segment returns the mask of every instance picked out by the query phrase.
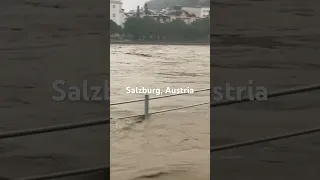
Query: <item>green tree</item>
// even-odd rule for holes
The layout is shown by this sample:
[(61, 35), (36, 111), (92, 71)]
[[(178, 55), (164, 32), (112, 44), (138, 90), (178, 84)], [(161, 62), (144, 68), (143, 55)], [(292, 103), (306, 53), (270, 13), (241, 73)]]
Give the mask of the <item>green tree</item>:
[(140, 8), (141, 7), (137, 6), (136, 17), (139, 18), (140, 18), (140, 17), (141, 11), (140, 13)]
[(140, 24), (141, 24), (140, 21), (141, 21), (140, 18), (136, 17), (131, 17), (127, 19), (124, 25), (124, 27), (123, 32), (124, 32), (126, 36), (133, 36), (131, 37), (135, 40), (139, 39), (142, 35)]
[(142, 18), (132, 17), (128, 18), (124, 26), (124, 32), (127, 36), (131, 36), (134, 40), (141, 39), (156, 39), (159, 35), (159, 23), (152, 18), (153, 17), (146, 16)]
[[(163, 9), (167, 7), (171, 7), (175, 5), (180, 5), (185, 7), (190, 6), (194, 6), (198, 5), (203, 6), (210, 6), (210, 0), (151, 0), (150, 1), (146, 3), (148, 3), (148, 7), (151, 9), (155, 10), (159, 10)], [(211, 0), (212, 1), (214, 0)]]
[(189, 28), (190, 28), (184, 21), (180, 20), (174, 20), (171, 22), (166, 24), (165, 31), (166, 39), (169, 40), (175, 41), (176, 40), (181, 40), (185, 39), (185, 37), (187, 33)]
[(161, 29), (160, 23), (159, 23), (151, 17), (149, 16), (145, 16), (140, 20), (140, 24), (141, 30), (146, 39), (156, 39), (159, 35), (159, 28)]
[(134, 40), (142, 39), (145, 40), (160, 40), (158, 39), (173, 41), (182, 41), (199, 40), (203, 40), (209, 37), (210, 31), (210, 18), (202, 19), (198, 20), (190, 24), (186, 24), (183, 20), (175, 20), (169, 23), (161, 23), (156, 20), (150, 16), (144, 16), (143, 18), (133, 17), (128, 18), (125, 23), (123, 31), (127, 37), (131, 37)]
[(195, 28), (195, 32), (197, 37), (202, 38), (208, 37), (208, 36), (210, 33), (210, 18), (203, 18), (205, 19), (200, 19), (196, 21), (195, 21), (190, 25), (193, 26)]
[(115, 33), (121, 34), (122, 30), (122, 27), (118, 25), (112, 20), (110, 20), (110, 34), (117, 34)]

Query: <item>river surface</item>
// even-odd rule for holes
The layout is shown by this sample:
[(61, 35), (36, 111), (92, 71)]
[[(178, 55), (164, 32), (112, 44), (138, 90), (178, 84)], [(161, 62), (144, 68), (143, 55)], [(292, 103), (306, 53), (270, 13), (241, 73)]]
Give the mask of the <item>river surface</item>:
[[(140, 118), (124, 120), (114, 120), (111, 125), (111, 179), (123, 180), (134, 179), (146, 179), (152, 177), (155, 179), (164, 179), (168, 180), (172, 179), (208, 179), (210, 176), (210, 154), (209, 150), (210, 142), (210, 121), (209, 104), (197, 107), (153, 115), (148, 119), (141, 122)], [(139, 99), (144, 97), (144, 94), (126, 94), (126, 88), (143, 87), (153, 89), (162, 89), (164, 96), (166, 88), (202, 89), (210, 87), (210, 46), (202, 46), (150, 45), (117, 45), (113, 44), (110, 49), (111, 95), (111, 103)], [(190, 105), (209, 101), (209, 91), (199, 93), (154, 100), (150, 101), (150, 112)], [(130, 115), (143, 114), (143, 102), (137, 103), (111, 106), (111, 118), (116, 118)], [(151, 98), (157, 96), (156, 94), (150, 94)]]
[[(320, 1), (312, 0), (212, 0), (211, 7), (212, 16), (211, 29), (211, 72), (212, 82), (217, 85), (227, 82), (235, 86), (248, 86), (248, 81), (253, 80), (256, 85), (261, 85), (267, 88), (269, 92), (295, 87), (306, 86), (312, 84), (319, 84), (320, 68), (319, 54), (320, 46), (320, 28), (319, 24), (320, 10)], [(211, 109), (211, 145), (216, 146), (252, 140), (315, 127), (319, 127), (320, 91), (315, 91), (300, 94), (275, 98), (261, 103), (253, 102)], [(320, 174), (319, 155), (320, 148), (319, 143), (319, 134), (313, 134), (309, 136), (304, 136), (226, 151), (212, 153), (211, 175), (213, 179), (224, 180), (250, 180), (254, 179), (265, 180), (301, 179), (308, 180), (319, 179)]]

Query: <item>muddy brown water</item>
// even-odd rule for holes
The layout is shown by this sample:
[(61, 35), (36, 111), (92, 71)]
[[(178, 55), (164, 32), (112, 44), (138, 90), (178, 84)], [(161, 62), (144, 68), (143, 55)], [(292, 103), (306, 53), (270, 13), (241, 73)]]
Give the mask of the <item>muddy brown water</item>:
[[(144, 114), (143, 102), (115, 106), (111, 106), (111, 116), (116, 119), (111, 123), (111, 179), (127, 180), (132, 179), (146, 179), (150, 178), (155, 179), (208, 179), (210, 175), (209, 149), (210, 145), (210, 122), (209, 105), (202, 106), (154, 115), (147, 119), (137, 124), (138, 119), (116, 120), (117, 117), (139, 114)], [(120, 45), (112, 44), (110, 52), (111, 66), (111, 103), (113, 103), (144, 98), (144, 94), (126, 94), (126, 87), (143, 87), (153, 89), (161, 89), (164, 95), (170, 95), (165, 93), (166, 88), (191, 88), (195, 90), (208, 88), (210, 83), (209, 67), (210, 47), (206, 46), (158, 45)], [(155, 100), (150, 101), (150, 112), (158, 111), (168, 109), (200, 103), (209, 101), (209, 91), (200, 93)], [(157, 97), (157, 95), (151, 93), (150, 97)]]
[[(319, 23), (320, 14), (319, 1), (307, 0), (303, 1), (295, 0), (267, 0), (255, 1), (243, 0), (239, 1), (233, 0), (214, 0), (211, 6), (212, 18), (211, 26), (212, 31), (211, 42), (211, 77), (215, 85), (221, 85), (226, 82), (240, 86), (247, 86), (249, 80), (254, 80), (256, 85), (265, 86), (269, 92), (282, 89), (313, 84), (319, 84), (320, 73), (319, 69), (320, 27)], [(265, 102), (254, 102), (211, 109), (211, 145), (214, 146), (280, 134), (284, 132), (300, 130), (319, 126), (320, 91), (272, 99)], [(320, 150), (318, 145), (319, 139), (319, 133), (308, 136), (269, 143), (221, 152), (212, 153), (211, 160), (212, 177), (220, 180), (259, 179), (263, 180), (272, 179), (278, 180), (283, 179), (304, 179), (313, 180), (319, 178), (319, 156)]]
[[(53, 91), (52, 84), (54, 80), (66, 80), (68, 85), (80, 85), (84, 79), (95, 85), (101, 85), (108, 76), (108, 53), (102, 53), (109, 47), (108, 36), (108, 26), (103, 15), (106, 14), (104, 6), (108, 2), (100, 0), (85, 1), (81, 0), (69, 0), (65, 1), (57, 0), (2, 0), (0, 4), (0, 103), (0, 133), (16, 130), (41, 127), (100, 118), (105, 118), (109, 116), (106, 107), (107, 102), (94, 102), (90, 103), (65, 101), (57, 103), (52, 100)], [(104, 125), (85, 129), (23, 137), (0, 140), (0, 176), (10, 177), (14, 179), (63, 171), (94, 167), (107, 164), (109, 156), (108, 131)], [(66, 178), (67, 179), (103, 179), (103, 173), (98, 174)], [(56, 8), (56, 3), (63, 6)]]
[[(2, 0), (0, 8), (1, 16), (1, 44), (0, 53), (2, 70), (1, 83), (1, 132), (71, 121), (106, 116), (105, 107), (100, 104), (94, 104), (70, 103), (62, 103), (59, 108), (51, 103), (51, 99), (41, 99), (39, 94), (51, 97), (51, 92), (45, 87), (50, 85), (45, 77), (50, 77), (50, 80), (59, 79), (65, 75), (70, 76), (70, 72), (82, 72), (69, 79), (73, 83), (89, 78), (99, 68), (100, 73), (104, 73), (104, 64), (109, 55), (103, 52), (101, 36), (94, 36), (99, 32), (108, 32), (103, 15), (106, 9), (98, 3), (103, 0), (81, 1), (77, 0), (45, 0), (38, 6), (33, 6), (41, 0), (27, 0), (32, 3), (16, 0)], [(265, 0), (257, 1), (215, 0), (212, 4), (212, 22), (211, 75), (217, 85), (227, 81), (233, 84), (244, 85), (251, 79), (271, 90), (310, 84), (319, 83), (319, 25), (320, 3), (315, 0)], [(153, 116), (151, 121), (135, 125), (122, 132), (118, 144), (114, 144), (113, 153), (124, 154), (123, 159), (119, 156), (112, 160), (115, 172), (112, 176), (133, 179), (161, 178), (166, 179), (187, 179), (196, 176), (208, 180), (208, 149), (201, 151), (201, 147), (208, 147), (197, 140), (208, 138), (207, 134), (192, 135), (192, 133), (208, 130), (208, 126), (202, 127), (198, 120), (208, 120), (207, 110), (199, 108), (179, 113)], [(108, 161), (106, 153), (110, 147), (104, 146), (108, 138), (105, 128), (80, 130), (73, 134), (65, 133), (53, 135), (45, 135), (45, 139), (32, 138), (0, 141), (0, 175), (14, 178), (94, 166)], [(313, 135), (279, 142), (213, 154), (212, 174), (213, 178), (225, 180), (244, 179), (277, 179), (317, 180), (319, 176), (319, 136)], [(285, 97), (263, 103), (239, 105), (210, 111), (214, 117), (211, 129), (213, 145), (235, 142), (259, 136), (271, 135), (285, 131), (318, 126), (319, 93), (312, 92), (292, 97)], [(116, 107), (112, 109), (114, 117), (143, 111), (141, 104), (124, 108)], [(190, 114), (184, 122), (189, 122), (191, 126), (178, 126), (186, 112)], [(176, 123), (174, 127), (186, 128), (180, 132), (175, 129), (166, 128), (166, 124)], [(93, 63), (88, 66), (88, 59), (100, 57), (99, 65)], [(52, 8), (55, 2), (65, 3), (62, 9)], [(158, 148), (147, 140), (159, 140)], [(101, 178), (101, 175), (85, 177), (87, 179)], [(16, 86), (12, 86), (12, 82), (18, 79), (20, 83)], [(30, 84), (38, 87), (30, 93)], [(72, 105), (77, 111), (65, 111)], [(67, 148), (57, 151), (56, 147), (61, 145)], [(179, 139), (185, 136), (186, 141), (181, 144)], [(193, 146), (195, 153), (185, 150)], [(142, 151), (141, 144), (146, 145), (146, 152)], [(178, 121), (170, 121), (173, 116)], [(170, 136), (179, 132), (182, 135)], [(30, 75), (23, 72), (35, 72)], [(13, 69), (19, 73), (12, 74)], [(122, 99), (111, 99), (115, 102)], [(173, 64), (177, 68), (184, 67)], [(54, 69), (60, 69), (58, 74)], [(168, 163), (156, 163), (156, 161)]]

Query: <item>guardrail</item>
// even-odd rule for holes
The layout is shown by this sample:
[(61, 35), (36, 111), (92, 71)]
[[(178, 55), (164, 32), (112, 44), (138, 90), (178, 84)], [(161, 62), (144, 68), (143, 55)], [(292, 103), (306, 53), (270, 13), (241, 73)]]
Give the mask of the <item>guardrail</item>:
[[(106, 120), (85, 121), (77, 123), (72, 123), (33, 129), (9, 132), (0, 134), (0, 140), (3, 139), (32, 135), (68, 130), (88, 127), (93, 126), (98, 126), (108, 124), (110, 123), (110, 119), (104, 119)], [(290, 133), (269, 137), (232, 144), (229, 144), (211, 148), (210, 151), (213, 152), (232, 149), (272, 141), (283, 139), (314, 133), (320, 132), (320, 127), (317, 128), (309, 129), (297, 132)], [(68, 171), (50, 174), (31, 177), (23, 178), (19, 180), (45, 180), (64, 177), (93, 173), (104, 171), (107, 171), (109, 167), (105, 166), (92, 168)], [(147, 115), (167, 112), (176, 110), (198, 106), (206, 104), (210, 104), (211, 107), (220, 107), (228, 105), (240, 103), (249, 102), (249, 98), (245, 98), (241, 100), (229, 101), (215, 103), (207, 102), (176, 108), (159, 111), (150, 113), (148, 111)], [(313, 85), (306, 87), (289, 89), (282, 91), (273, 92), (268, 95), (268, 98), (273, 98), (277, 97), (290, 95), (318, 90), (320, 90), (320, 85)], [(139, 99), (141, 100), (128, 101), (125, 103), (123, 102), (111, 104), (109, 105), (117, 105), (136, 102), (147, 101), (144, 99)], [(118, 120), (136, 117), (140, 117), (143, 115), (134, 115), (125, 117), (115, 118)], [(148, 101), (153, 99), (157, 99), (174, 96), (183, 95), (181, 94), (177, 94), (173, 95), (165, 96), (162, 97), (148, 98)], [(199, 90), (196, 92), (206, 91), (211, 89), (204, 89), (203, 90)], [(146, 116), (145, 112), (144, 116)]]
[[(236, 143), (224, 145), (219, 146), (210, 148), (210, 152), (214, 152), (232, 149), (259, 144), (268, 142), (273, 141), (286, 139), (299, 136), (306, 135), (314, 133), (319, 133), (320, 131), (320, 127), (316, 127), (318, 128), (311, 128), (296, 132), (290, 132), (288, 133), (265, 137), (257, 139)], [(269, 94), (268, 95), (268, 99), (273, 98), (284, 96), (292, 95), (302, 93), (320, 90), (320, 84), (316, 84), (308, 86), (297, 88), (292, 88), (284, 90), (273, 92)], [(245, 98), (241, 100), (229, 101), (227, 101), (219, 103), (212, 104), (209, 106), (214, 107), (218, 107), (235, 104), (247, 102), (251, 101), (248, 99), (250, 98)]]
[[(149, 113), (149, 101), (152, 100), (160, 99), (165, 98), (171, 97), (185, 95), (189, 93), (179, 93), (177, 94), (173, 94), (162, 96), (155, 97), (149, 98), (149, 96), (150, 95), (146, 94), (144, 99), (140, 99), (128, 101), (126, 101), (115, 103), (111, 103), (110, 106), (115, 106), (125, 104), (140, 102), (144, 101), (144, 117), (145, 119), (149, 117), (149, 115), (154, 114), (156, 113)], [(194, 91), (194, 93), (202, 92), (211, 90), (209, 89), (211, 88), (204, 88), (206, 89), (202, 89)], [(157, 112), (160, 113), (167, 112), (171, 110), (167, 110), (165, 111)], [(191, 106), (191, 107), (200, 106), (196, 104), (195, 104), (195, 106)], [(185, 106), (184, 108), (189, 108), (189, 106)], [(209, 104), (210, 102), (206, 103), (205, 104)], [(203, 104), (199, 104), (202, 105), (204, 105)], [(179, 109), (174, 109), (177, 110)]]
[[(50, 126), (39, 128), (24, 130), (7, 132), (5, 133), (0, 133), (0, 140), (3, 139), (18, 137), (28, 136), (40, 134), (53, 132), (70, 130), (74, 129), (85, 128), (94, 126), (98, 126), (108, 124), (110, 124), (110, 120), (115, 118), (110, 118), (108, 119), (96, 120), (92, 120), (75, 123), (62, 124), (54, 126)], [(211, 103), (209, 102), (200, 103), (181, 107), (152, 112), (149, 112), (149, 101), (152, 100), (177, 96), (188, 94), (189, 93), (178, 93), (180, 94), (175, 94), (163, 96), (149, 98), (149, 95), (145, 95), (145, 99), (140, 99), (115, 103), (111, 103), (110, 106), (114, 106), (119, 105), (145, 101), (145, 113), (142, 115), (136, 115), (120, 117), (114, 119), (119, 120), (144, 116), (146, 118), (150, 116), (148, 115), (163, 113), (182, 109), (194, 107), (203, 105)], [(110, 167), (104, 166), (99, 167), (84, 169), (67, 171), (49, 174), (23, 178), (18, 180), (45, 180), (73, 176), (100, 172), (105, 171)], [(206, 89), (202, 89), (194, 91), (194, 93), (202, 92), (211, 90), (207, 87)]]

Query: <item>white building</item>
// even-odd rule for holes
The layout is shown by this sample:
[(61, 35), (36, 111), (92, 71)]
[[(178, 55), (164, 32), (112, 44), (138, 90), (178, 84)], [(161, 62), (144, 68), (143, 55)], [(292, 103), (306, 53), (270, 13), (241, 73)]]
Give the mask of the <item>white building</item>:
[(194, 14), (199, 18), (203, 18), (210, 17), (210, 7), (182, 7), (182, 9), (190, 13)]
[(168, 17), (169, 15), (170, 21), (171, 22), (175, 20), (181, 20), (185, 22), (186, 24), (190, 24), (195, 21), (197, 20), (197, 19), (196, 15), (188, 12), (188, 11), (183, 10), (179, 10), (177, 11), (173, 11), (167, 14)]
[(122, 0), (110, 0), (110, 19), (114, 21), (117, 24), (123, 27), (125, 22), (125, 18), (124, 9), (122, 9), (122, 4), (124, 4), (120, 1)]

